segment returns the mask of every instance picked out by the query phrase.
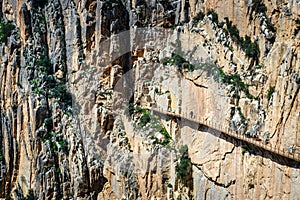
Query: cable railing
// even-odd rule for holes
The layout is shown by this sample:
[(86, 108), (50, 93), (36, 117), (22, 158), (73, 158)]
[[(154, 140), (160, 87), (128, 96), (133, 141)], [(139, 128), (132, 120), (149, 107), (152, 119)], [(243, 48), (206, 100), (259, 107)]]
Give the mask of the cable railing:
[(182, 114), (178, 114), (160, 109), (154, 108), (150, 108), (152, 111), (160, 113), (178, 118), (184, 118), (192, 122), (200, 124), (213, 129), (224, 134), (229, 136), (252, 144), (256, 146), (278, 155), (300, 162), (300, 154), (297, 152), (292, 153), (288, 151), (286, 151), (282, 148), (276, 147), (272, 147), (270, 143), (266, 143), (261, 140), (259, 140), (256, 138), (247, 137), (245, 134), (241, 134), (236, 132), (217, 123), (210, 121), (208, 121), (203, 118), (183, 112)]

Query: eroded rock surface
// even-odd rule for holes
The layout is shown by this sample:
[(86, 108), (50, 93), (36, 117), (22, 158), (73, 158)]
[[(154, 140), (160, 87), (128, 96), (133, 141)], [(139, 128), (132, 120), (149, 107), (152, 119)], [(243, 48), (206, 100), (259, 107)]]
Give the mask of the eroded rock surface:
[[(34, 197), (41, 199), (247, 199), (300, 199), (299, 164), (224, 135), (210, 128), (204, 127), (190, 121), (157, 114), (147, 109), (152, 106), (177, 113), (186, 113), (188, 118), (203, 119), (216, 126), (236, 131), (243, 135), (247, 131), (262, 138), (267, 138), (274, 148), (280, 147), (292, 153), (300, 151), (299, 121), (300, 111), (299, 96), (300, 80), (300, 1), (224, 1), (183, 1), (75, 0), (2, 0), (0, 16), (6, 33), (1, 35), (0, 98), (0, 148), (0, 197), (18, 199)], [(189, 162), (183, 177), (179, 175), (179, 165), (184, 162)], [(180, 150), (185, 144), (189, 150), (183, 154)], [(15, 28), (8, 28), (11, 23)]]

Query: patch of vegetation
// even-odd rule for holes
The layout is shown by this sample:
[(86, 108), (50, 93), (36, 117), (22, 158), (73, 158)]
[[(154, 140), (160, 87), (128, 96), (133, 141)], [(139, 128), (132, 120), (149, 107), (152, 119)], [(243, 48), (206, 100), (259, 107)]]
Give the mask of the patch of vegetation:
[[(128, 113), (131, 115), (136, 114), (140, 115), (139, 116), (137, 124), (140, 128), (145, 127), (148, 123), (149, 125), (148, 129), (153, 129), (154, 132), (151, 138), (155, 140), (154, 144), (159, 144), (165, 146), (167, 146), (170, 142), (172, 139), (170, 135), (163, 125), (162, 125), (156, 117), (151, 115), (151, 113), (146, 109), (144, 109), (138, 106), (136, 107), (135, 108), (133, 104), (129, 104)], [(164, 140), (162, 141), (160, 141), (153, 135), (158, 132), (164, 136)]]
[[(198, 65), (191, 64), (190, 62), (185, 59), (180, 55), (176, 54), (172, 54), (172, 57), (166, 57), (164, 60), (164, 64), (176, 65), (177, 66), (179, 70), (189, 70), (187, 71), (192, 72), (196, 70), (201, 69), (207, 70), (208, 69), (204, 67), (208, 67), (207, 63), (205, 63)], [(184, 56), (185, 53), (181, 54)], [(209, 64), (211, 64), (210, 62)]]
[(234, 40), (235, 41), (239, 43), (241, 43), (243, 39), (241, 38), (239, 34), (239, 30), (237, 29), (236, 25), (232, 25), (232, 21), (231, 21), (226, 17), (224, 18), (226, 23), (227, 29), (230, 35)]
[[(247, 36), (244, 38), (239, 35), (239, 31), (235, 24), (234, 26), (231, 21), (226, 17), (225, 16), (225, 21), (227, 28), (228, 29), (224, 29), (225, 33), (229, 34), (233, 40), (234, 41), (240, 46), (245, 53), (247, 57), (252, 58), (258, 60), (260, 52), (259, 47), (256, 41), (252, 42), (249, 36)], [(216, 13), (212, 10), (211, 10), (207, 12), (207, 16), (211, 16), (211, 18), (212, 22), (217, 23), (220, 28), (224, 26), (224, 22), (219, 23), (218, 18), (218, 14)], [(261, 12), (265, 13), (266, 9), (266, 8), (263, 3), (262, 4), (260, 0), (254, 0), (253, 4), (256, 11), (257, 12)], [(186, 62), (181, 56), (177, 57), (172, 56), (172, 60), (166, 60), (167, 63), (175, 64), (179, 64), (179, 66), (183, 66), (181, 64)], [(193, 22), (194, 23), (204, 19), (205, 13), (201, 12), (199, 14), (194, 17)], [(267, 28), (275, 33), (276, 31), (273, 24), (271, 23), (269, 19), (265, 22), (267, 23)], [(230, 48), (229, 44), (224, 45)], [(185, 55), (181, 53), (182, 54), (175, 54), (178, 55)], [(187, 66), (188, 69), (192, 66)]]
[(127, 146), (128, 144), (128, 149), (132, 152), (134, 150), (131, 150), (131, 145), (128, 141)]
[[(42, 140), (44, 143), (48, 141), (49, 141), (51, 151), (54, 152), (61, 151), (66, 152), (68, 145), (68, 143), (64, 140), (63, 140), (60, 135), (58, 138), (58, 133), (54, 133), (54, 132), (48, 130), (47, 134), (44, 136), (43, 136)], [(59, 149), (58, 147), (59, 144)]]
[(188, 69), (188, 71), (194, 71), (195, 67), (195, 66), (191, 64), (180, 55), (178, 54), (172, 54), (172, 57), (167, 57), (164, 59), (164, 63), (165, 65), (167, 64), (174, 65), (179, 66), (177, 67), (181, 70), (182, 69)]
[(67, 149), (67, 142), (63, 140), (59, 141), (58, 140), (58, 144), (59, 144), (61, 149), (64, 151)]
[(34, 193), (35, 192), (31, 189), (26, 197), (24, 197), (24, 200), (37, 200), (37, 197), (35, 197)]
[(44, 121), (44, 125), (48, 131), (49, 132), (51, 132), (53, 128), (53, 121), (51, 117), (47, 118), (45, 118)]
[(247, 57), (256, 59), (257, 60), (258, 60), (260, 52), (259, 47), (256, 41), (254, 42), (252, 42), (249, 36), (247, 36), (244, 38), (240, 36), (240, 33), (236, 25), (233, 25), (231, 21), (226, 17), (225, 18), (224, 17), (226, 24), (228, 30), (224, 29), (230, 36), (242, 49), (245, 53)]
[(57, 145), (55, 141), (50, 141), (50, 147), (53, 152), (54, 152), (58, 150)]
[(45, 143), (47, 141), (51, 141), (52, 139), (52, 134), (51, 133), (47, 133), (44, 137), (43, 135), (42, 142)]
[(235, 89), (237, 89), (244, 92), (247, 97), (247, 98), (252, 99), (256, 98), (249, 92), (249, 88), (248, 88), (250, 85), (244, 83), (241, 78), (239, 74), (229, 75), (225, 74), (225, 73), (222, 69), (218, 68), (217, 69), (217, 81), (221, 81), (223, 84), (228, 85), (233, 85), (238, 88)]
[(39, 59), (36, 60), (35, 65), (42, 73), (44, 75), (48, 75), (53, 73), (51, 62), (49, 58), (45, 55), (41, 55), (39, 58)]
[(133, 103), (130, 103), (127, 110), (125, 110), (129, 112), (128, 113), (131, 117), (133, 115), (135, 111), (135, 107)]
[(113, 92), (111, 91), (107, 91), (103, 92), (100, 92), (99, 95), (104, 96), (108, 96), (106, 95), (111, 96), (112, 96)]
[(34, 94), (46, 96), (47, 94), (48, 89), (51, 88), (55, 87), (55, 81), (53, 75), (52, 76), (53, 73), (50, 61), (47, 56), (43, 55), (40, 55), (42, 56), (36, 58), (34, 65), (35, 65), (35, 69), (38, 73), (38, 77), (31, 80), (30, 79), (30, 83), (32, 87), (32, 91)]
[(265, 66), (261, 65), (258, 65), (254, 68), (257, 69), (261, 69)]
[[(62, 152), (67, 153), (68, 144), (66, 140), (63, 139), (60, 133), (55, 133), (52, 131), (50, 131), (48, 130), (46, 135), (42, 138), (43, 143), (49, 142), (48, 143), (50, 147), (50, 151), (53, 153), (57, 154), (58, 152)], [(48, 169), (49, 170), (51, 167)]]
[(198, 22), (203, 20), (205, 16), (205, 13), (204, 13), (200, 11), (193, 19), (192, 21), (194, 25), (195, 24)]
[[(55, 78), (53, 66), (47, 52), (46, 46), (41, 46), (39, 49), (39, 54), (33, 54), (34, 49), (29, 47), (25, 48), (23, 54), (27, 67), (33, 68), (33, 72), (29, 79), (31, 86), (32, 92), (37, 95), (45, 97), (45, 99), (54, 98), (59, 99), (63, 106), (64, 111), (71, 103), (72, 99), (71, 94), (67, 92), (67, 89), (64, 80), (58, 80)], [(39, 22), (45, 24), (45, 16), (38, 14), (36, 17)], [(39, 5), (49, 2), (42, 0), (35, 0), (32, 4)], [(45, 33), (39, 26), (36, 26), (34, 31), (39, 32), (42, 34)], [(38, 12), (38, 8), (33, 8), (34, 13)]]
[(296, 36), (300, 31), (300, 19), (299, 17), (296, 21), (296, 27), (294, 31), (294, 35)]
[(262, 0), (253, 0), (252, 3), (253, 10), (257, 13), (255, 14), (264, 13), (264, 15), (267, 11), (267, 8), (263, 2)]
[[(119, 3), (119, 1), (117, 0), (106, 0), (102, 1), (106, 3), (104, 5), (105, 7), (104, 8), (108, 10), (110, 10), (114, 7), (112, 6)], [(137, 5), (139, 5), (138, 3)]]
[[(263, 2), (262, 0), (253, 0), (252, 3), (252, 8), (250, 15), (250, 20), (254, 19), (253, 18), (253, 13), (254, 11), (256, 16), (257, 15), (261, 14), (265, 17), (266, 21), (265, 22), (268, 30), (273, 31), (271, 32), (276, 32), (276, 30), (274, 26), (271, 22), (269, 18), (267, 16), (267, 8)], [(273, 37), (269, 39), (267, 39), (271, 41), (269, 42), (274, 42), (275, 40), (275, 38)]]
[(251, 57), (249, 58), (253, 58), (257, 60), (258, 60), (260, 52), (258, 44), (255, 40), (255, 42), (252, 42), (249, 36), (246, 36), (242, 41), (241, 48), (242, 46), (242, 48), (245, 52), (246, 56)]
[[(180, 53), (180, 55), (176, 54), (172, 54), (172, 57), (166, 57), (164, 60), (164, 64), (168, 64), (175, 65), (180, 69), (178, 70), (186, 69), (190, 72), (193, 72), (195, 70), (202, 70), (206, 71), (208, 76), (213, 75), (216, 81), (220, 81), (224, 84), (229, 85), (234, 85), (238, 91), (243, 91), (247, 97), (247, 98), (252, 99), (256, 99), (249, 91), (249, 85), (244, 83), (241, 78), (239, 74), (229, 75), (225, 74), (223, 70), (219, 68), (213, 63), (204, 63), (196, 65), (192, 64), (183, 58), (181, 55), (187, 54), (181, 51), (181, 45), (178, 41), (177, 44), (174, 44), (175, 52)], [(237, 41), (243, 41), (242, 45), (246, 51), (246, 55), (250, 57), (256, 57), (259, 53), (259, 49), (257, 43), (252, 43), (249, 37), (241, 38), (237, 29), (229, 20), (227, 20), (228, 26), (231, 30), (231, 34), (235, 37)], [(155, 92), (159, 94), (162, 92), (157, 88), (155, 88)], [(236, 98), (240, 98), (237, 95)]]
[(248, 152), (250, 151), (245, 147), (242, 147), (242, 155), (243, 155)]
[(276, 32), (276, 30), (274, 26), (275, 25), (271, 23), (270, 19), (267, 18), (266, 25), (267, 25), (267, 29), (273, 32)]
[(245, 53), (247, 57), (256, 59), (257, 60), (258, 60), (260, 52), (259, 47), (256, 41), (254, 42), (252, 42), (249, 36), (245, 36), (245, 38), (244, 38), (239, 35), (239, 31), (236, 26), (237, 25), (232, 25), (232, 21), (228, 21), (230, 20), (227, 18), (225, 18), (226, 22), (227, 30), (224, 29), (231, 37), (242, 49)]
[(68, 98), (67, 95), (67, 89), (65, 84), (61, 82), (56, 82), (54, 87), (52, 88), (50, 88), (49, 93), (49, 97), (51, 98), (55, 98), (64, 99)]
[(167, 65), (168, 64), (177, 66), (179, 70), (187, 70), (190, 72), (192, 72), (196, 70), (202, 70), (207, 72), (209, 77), (211, 74), (212, 76), (213, 69), (217, 68), (215, 64), (211, 62), (207, 62), (198, 64), (193, 64), (188, 61), (183, 57), (187, 57), (192, 55), (197, 49), (197, 47), (196, 47), (191, 51), (186, 52), (182, 51), (181, 43), (180, 40), (176, 40), (176, 42), (175, 43), (171, 43), (172, 47), (175, 49), (171, 57), (168, 57), (164, 58), (163, 64)]
[(5, 158), (1, 150), (0, 155), (0, 163), (3, 163), (5, 160)]
[(239, 35), (239, 31), (235, 24), (234, 26), (231, 21), (226, 17), (225, 20), (226, 25), (227, 29), (228, 30), (224, 29), (225, 32), (230, 35), (233, 40), (236, 43), (240, 46), (245, 53), (247, 57), (256, 59), (257, 60), (258, 60), (260, 52), (259, 47), (256, 41), (254, 42), (252, 42), (249, 36), (245, 36), (245, 38), (244, 38)]
[(242, 112), (241, 109), (241, 107), (237, 107), (237, 109), (241, 118), (241, 122), (242, 124), (246, 124), (246, 118)]
[(257, 43), (258, 42), (252, 42), (249, 36), (247, 36), (244, 38), (239, 35), (239, 31), (236, 26), (237, 25), (232, 25), (232, 21), (231, 21), (226, 17), (225, 19), (228, 32), (229, 32), (229, 34), (234, 41), (242, 47), (243, 51), (245, 51), (247, 57), (258, 59), (258, 55), (260, 54), (259, 47)]
[(211, 10), (207, 12), (207, 16), (211, 15), (212, 17), (212, 22), (216, 23), (217, 25), (218, 23), (218, 15), (215, 11)]
[(67, 92), (67, 90), (66, 86), (64, 82), (55, 80), (53, 73), (53, 70), (52, 65), (49, 58), (45, 55), (41, 55), (35, 59), (35, 64), (34, 62), (35, 69), (38, 73), (38, 76), (35, 78), (30, 80), (30, 83), (32, 87), (32, 92), (37, 95), (46, 97), (47, 98), (56, 98), (61, 100), (61, 101), (67, 105), (71, 104), (72, 99), (71, 95)]
[(275, 92), (275, 87), (271, 86), (270, 86), (267, 93), (267, 98), (269, 102), (271, 98), (272, 97), (274, 92)]
[[(195, 70), (202, 70), (206, 71), (208, 76), (214, 75), (214, 77), (216, 81), (220, 81), (224, 84), (229, 85), (234, 85), (239, 90), (244, 92), (248, 99), (255, 99), (255, 98), (249, 91), (249, 87), (250, 85), (244, 83), (241, 78), (240, 75), (236, 74), (232, 75), (227, 75), (223, 70), (219, 68), (213, 63), (205, 63), (198, 65), (194, 65), (185, 60), (182, 56), (178, 55), (173, 55), (173, 57), (169, 57), (165, 58), (165, 60), (164, 64), (170, 64), (178, 66), (179, 70), (186, 69), (190, 72), (192, 72)], [(245, 46), (249, 45), (251, 46), (246, 48), (246, 52), (249, 51), (248, 56), (253, 53), (250, 49), (252, 49), (252, 45), (255, 43), (248, 43), (248, 40), (245, 45)], [(156, 93), (161, 94), (161, 90), (160, 92), (157, 87), (155, 90)], [(214, 71), (218, 72), (216, 73), (218, 74), (213, 74)], [(246, 37), (246, 40), (250, 39)], [(237, 98), (239, 98), (238, 95)]]
[(164, 140), (162, 141), (158, 141), (158, 139), (153, 136), (152, 138), (155, 140), (154, 144), (159, 144), (163, 146), (167, 146), (170, 142), (172, 138), (171, 137), (170, 135), (162, 124), (157, 121), (155, 121), (152, 126), (152, 128), (153, 128), (158, 132), (164, 136)]
[(3, 145), (3, 141), (0, 137), (0, 164), (5, 165), (5, 158)]
[(151, 115), (149, 111), (144, 109), (142, 109), (142, 114), (139, 120), (138, 126), (139, 125), (141, 127), (143, 127), (151, 121)]
[(189, 176), (191, 172), (192, 167), (191, 160), (188, 155), (188, 147), (189, 146), (185, 145), (181, 147), (179, 151), (181, 155), (180, 160), (179, 164), (178, 162), (175, 168), (176, 169), (177, 177), (178, 178), (182, 180), (186, 180)]
[(10, 37), (12, 33), (12, 32), (15, 28), (15, 26), (11, 23), (0, 23), (0, 42), (2, 42), (7, 43), (9, 35)]
[(33, 7), (37, 8), (38, 7), (44, 7), (48, 2), (48, 0), (33, 0), (32, 3)]
[(60, 175), (62, 175), (61, 171), (59, 167), (57, 167), (55, 172)]

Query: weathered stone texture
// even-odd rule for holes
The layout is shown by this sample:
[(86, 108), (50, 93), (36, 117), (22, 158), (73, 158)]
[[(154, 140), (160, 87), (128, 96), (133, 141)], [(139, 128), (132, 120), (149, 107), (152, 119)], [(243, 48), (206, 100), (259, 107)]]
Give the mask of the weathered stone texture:
[[(200, 117), (225, 128), (235, 128), (243, 122), (238, 106), (248, 123), (242, 130), (255, 130), (261, 136), (269, 131), (271, 146), (289, 149), (292, 145), (300, 152), (300, 97), (299, 93), (300, 83), (300, 32), (295, 35), (300, 12), (300, 2), (283, 0), (262, 1), (267, 9), (264, 13), (258, 13), (251, 4), (258, 1), (194, 0), (171, 1), (155, 0), (147, 1), (131, 0), (2, 0), (0, 13), (1, 21), (13, 23), (16, 27), (7, 42), (0, 45), (0, 148), (0, 197), (4, 199), (8, 195), (15, 199), (24, 199), (31, 189), (39, 199), (238, 199), (300, 199), (300, 184), (299, 163), (293, 163), (263, 150), (249, 147), (247, 152), (243, 143), (184, 119), (180, 120), (163, 116), (148, 123), (143, 128), (139, 128), (141, 116), (138, 112), (131, 116), (125, 115), (129, 102), (144, 107), (152, 105), (178, 113), (187, 112), (192, 117)], [(224, 85), (213, 78), (212, 66), (217, 66), (227, 74), (239, 74), (253, 98), (243, 92), (236, 98), (234, 85)], [(237, 40), (226, 33), (226, 17), (237, 27), (240, 37), (248, 37), (258, 45), (260, 53), (256, 58), (249, 58)], [(173, 63), (164, 63), (166, 57), (171, 57), (179, 40), (184, 53), (191, 51), (184, 57), (195, 64), (202, 63), (206, 70), (181, 70)], [(186, 181), (179, 179), (176, 174), (176, 166), (180, 157), (179, 148), (187, 143), (188, 151), (192, 166)], [(165, 128), (172, 138), (167, 146), (162, 144), (166, 136), (151, 126), (154, 122)], [(218, 22), (213, 22), (213, 15), (206, 14), (212, 9), (218, 14)], [(202, 19), (195, 22), (195, 18), (201, 12), (205, 13)], [(274, 92), (269, 92), (272, 87)]]

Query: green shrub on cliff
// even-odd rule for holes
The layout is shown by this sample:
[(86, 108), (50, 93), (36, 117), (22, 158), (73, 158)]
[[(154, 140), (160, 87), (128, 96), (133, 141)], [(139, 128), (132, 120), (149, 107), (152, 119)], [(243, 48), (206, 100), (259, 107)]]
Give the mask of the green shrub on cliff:
[(296, 28), (294, 32), (295, 37), (300, 31), (300, 18), (296, 20)]
[(205, 13), (201, 12), (199, 12), (193, 19), (193, 24), (197, 24), (196, 23), (203, 20), (205, 16)]
[(218, 24), (218, 15), (215, 11), (211, 10), (207, 12), (208, 17), (210, 14), (212, 18), (212, 20), (213, 22), (217, 24)]
[(258, 59), (260, 51), (257, 42), (252, 42), (249, 36), (246, 36), (244, 40), (243, 39), (242, 48), (243, 48), (245, 52), (247, 57)]
[(5, 198), (5, 200), (13, 200), (13, 198), (8, 194)]
[(267, 93), (267, 98), (269, 102), (271, 98), (272, 97), (274, 92), (275, 92), (275, 87), (271, 86), (270, 86)]
[(36, 200), (37, 199), (34, 194), (33, 190), (29, 190), (29, 191), (28, 195), (23, 199), (25, 200)]
[(33, 7), (41, 7), (45, 6), (46, 3), (48, 3), (48, 0), (33, 0), (32, 3)]
[(140, 118), (139, 126), (142, 127), (143, 127), (150, 122), (151, 118), (150, 112), (148, 111), (144, 112), (143, 112), (141, 117)]
[(190, 174), (192, 165), (191, 164), (191, 160), (188, 156), (188, 147), (189, 146), (185, 145), (181, 147), (179, 151), (181, 155), (180, 162), (176, 165), (175, 170), (176, 168), (177, 178), (182, 179), (186, 179), (188, 176)]
[(7, 42), (7, 38), (11, 35), (12, 31), (15, 27), (13, 24), (9, 23), (0, 23), (0, 42), (3, 42), (1, 43), (5, 42), (5, 43)]
[(265, 13), (267, 12), (267, 8), (263, 2), (264, 1), (258, 0), (253, 0), (252, 4), (253, 6), (253, 8), (256, 13), (256, 14), (261, 13)]

